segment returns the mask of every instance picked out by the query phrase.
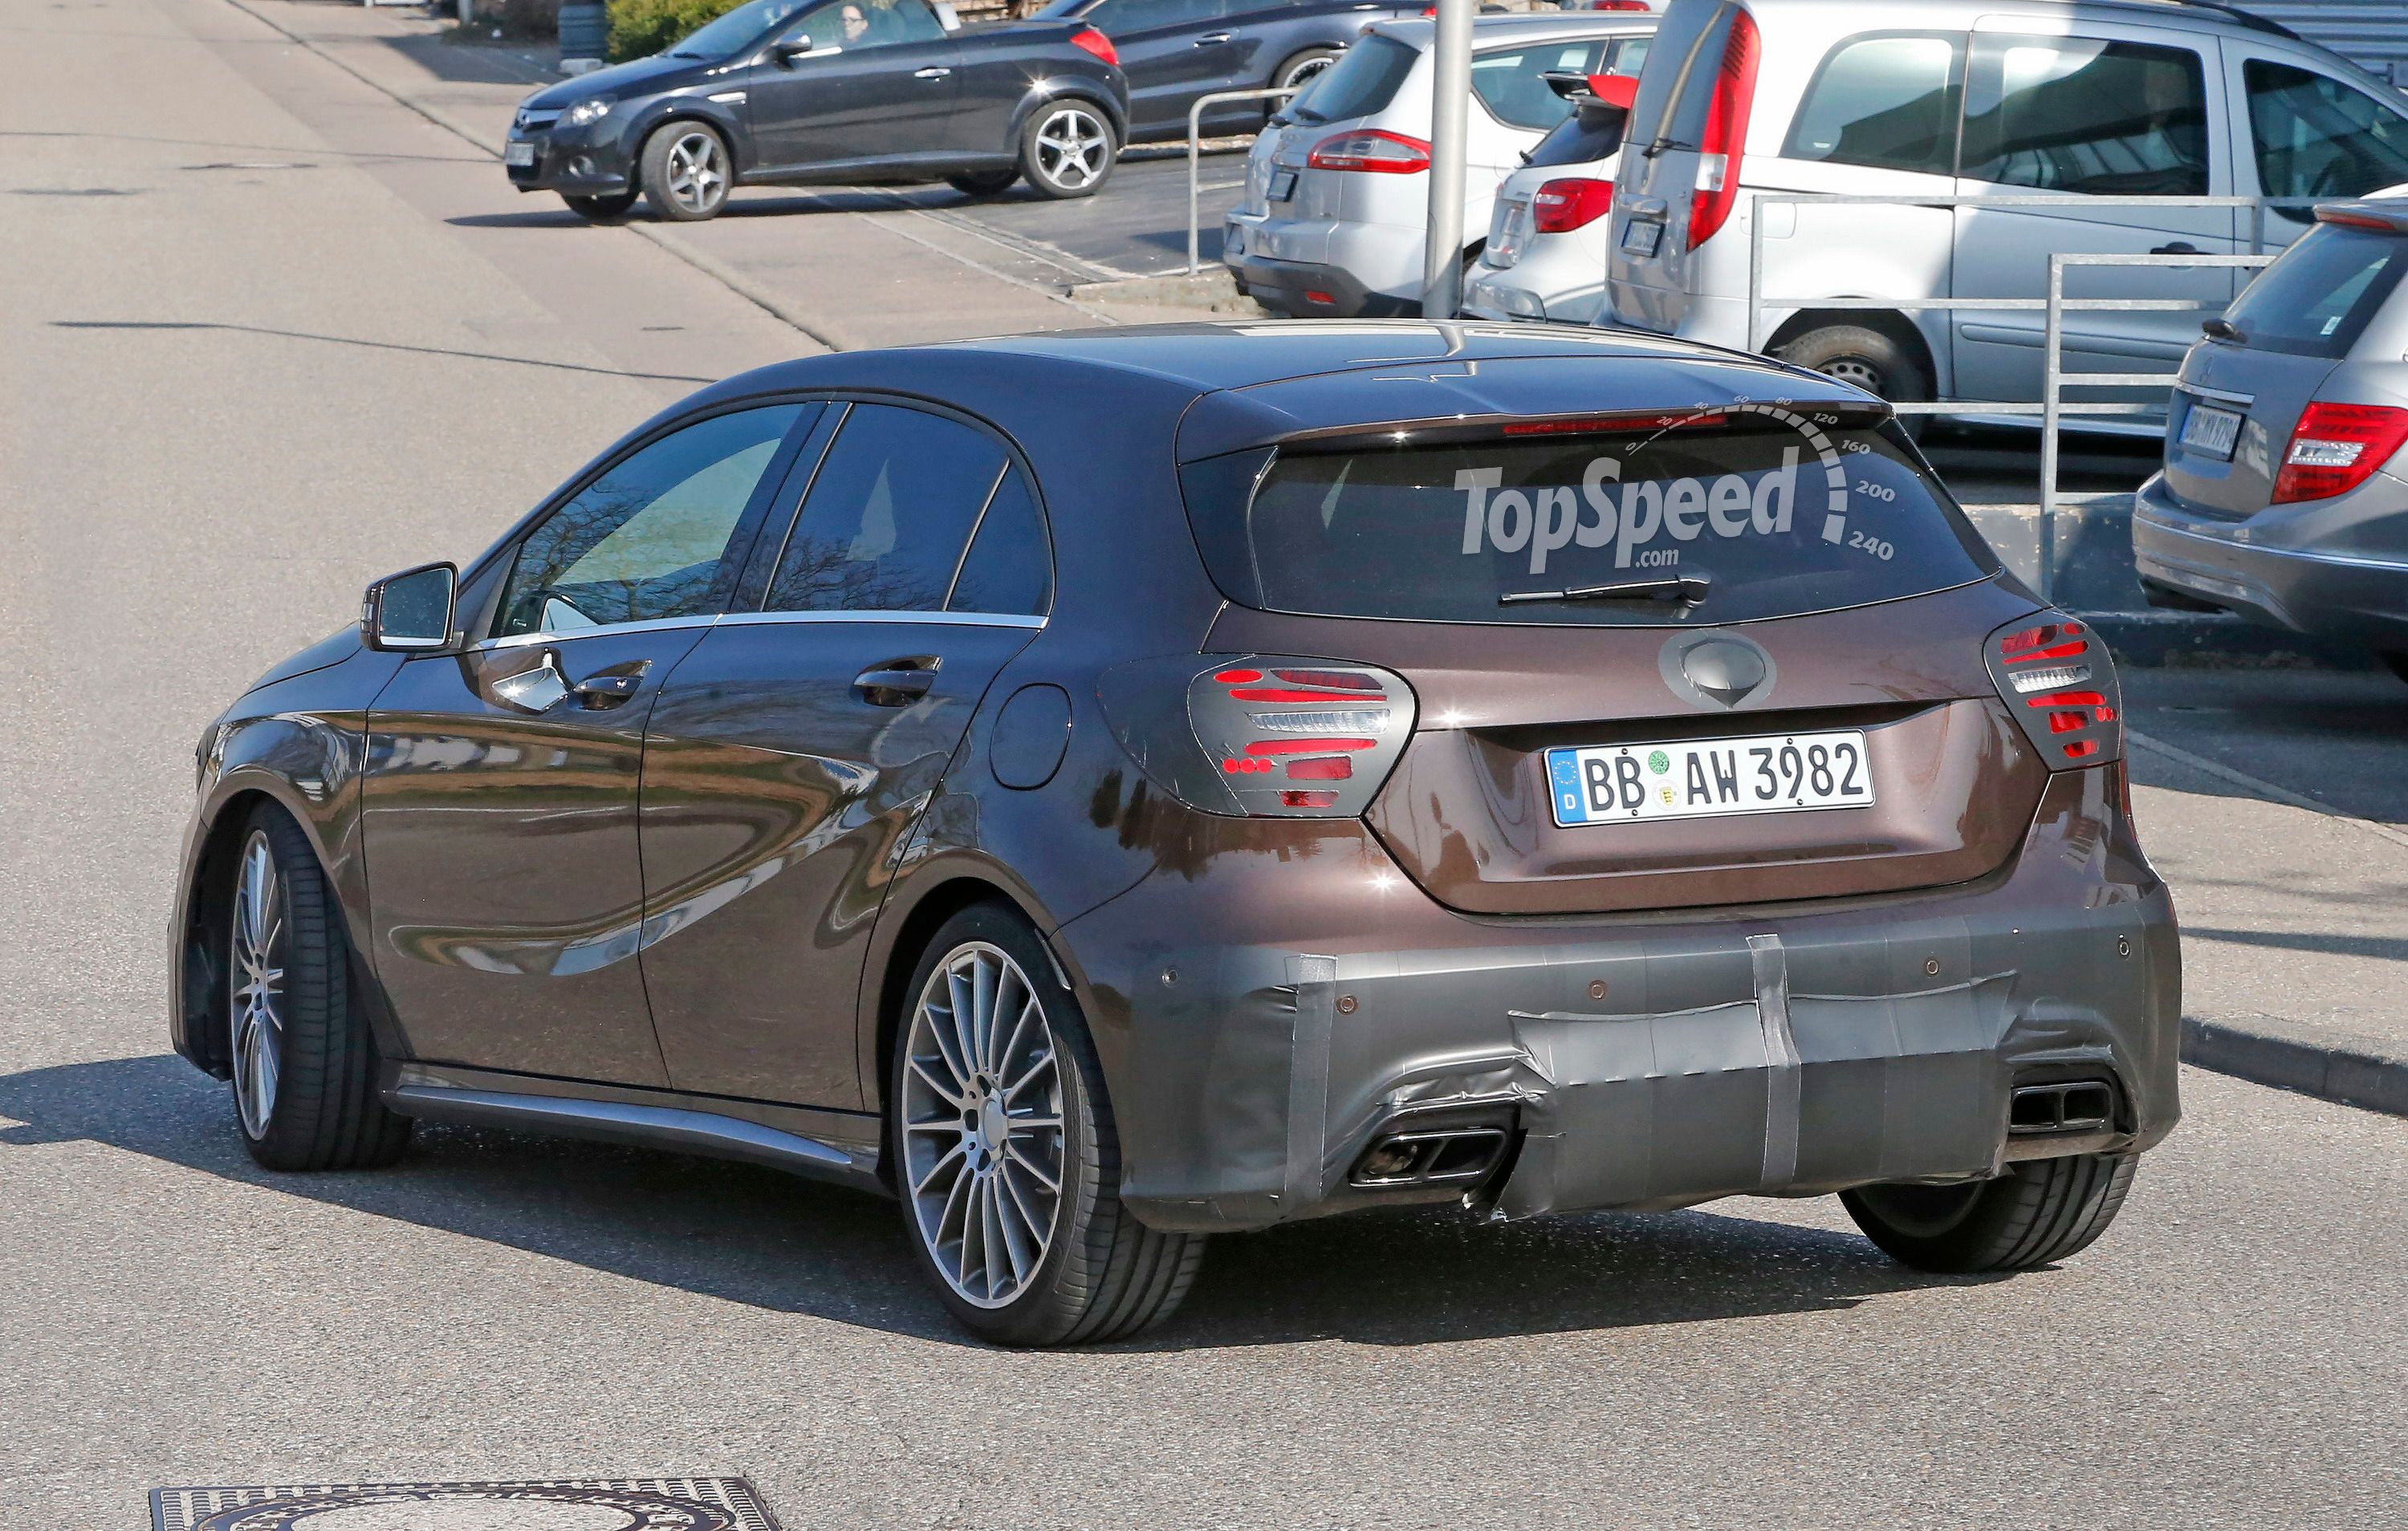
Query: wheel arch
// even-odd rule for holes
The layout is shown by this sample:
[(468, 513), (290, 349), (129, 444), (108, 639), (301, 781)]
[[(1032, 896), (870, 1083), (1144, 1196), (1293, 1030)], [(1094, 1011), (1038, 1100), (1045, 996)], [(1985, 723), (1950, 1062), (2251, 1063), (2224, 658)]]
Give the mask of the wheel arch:
[(1046, 107), (1067, 99), (1075, 99), (1099, 108), (1108, 117), (1119, 146), (1126, 147), (1129, 136), (1128, 115), (1108, 92), (1096, 83), (1078, 77), (1040, 79), (1033, 82), (1014, 110), (1006, 148), (1015, 152), (1032, 117)]
[(1906, 311), (1891, 309), (1824, 308), (1807, 308), (1796, 310), (1779, 325), (1762, 348), (1764, 353), (1777, 355), (1782, 349), (1811, 332), (1828, 327), (1848, 325), (1874, 331), (1900, 345), (1920, 365), (1932, 385), (1935, 397), (1944, 395), (1951, 382), (1928, 336)]
[(655, 112), (639, 119), (629, 136), (628, 162), (630, 185), (640, 189), (641, 157), (653, 134), (679, 122), (690, 122), (713, 129), (728, 151), (733, 177), (739, 179), (756, 165), (749, 136), (739, 130), (734, 121), (691, 99), (680, 98), (663, 104)]
[(259, 771), (236, 775), (196, 836), (184, 880), (173, 970), (176, 1051), (217, 1079), (230, 1078), (226, 1019), (217, 1002), (225, 973), (218, 948), (225, 923), (243, 831), (261, 804), (276, 806), (297, 823), (323, 866), (327, 861), (310, 815), (296, 809), (272, 787), (291, 785)]

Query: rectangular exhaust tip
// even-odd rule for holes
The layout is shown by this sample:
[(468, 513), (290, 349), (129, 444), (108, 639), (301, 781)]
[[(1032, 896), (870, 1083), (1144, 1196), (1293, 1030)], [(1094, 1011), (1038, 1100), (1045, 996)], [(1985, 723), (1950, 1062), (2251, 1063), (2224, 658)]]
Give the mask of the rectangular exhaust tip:
[(1384, 1133), (1375, 1138), (1358, 1157), (1349, 1176), (1350, 1186), (1373, 1189), (1473, 1183), (1485, 1177), (1498, 1164), (1508, 1140), (1504, 1128), (1494, 1125), (1465, 1125)]
[(2102, 1080), (2076, 1080), (2016, 1087), (2011, 1096), (2009, 1135), (2018, 1137), (2100, 1132), (2113, 1130), (2116, 1098), (2114, 1087)]

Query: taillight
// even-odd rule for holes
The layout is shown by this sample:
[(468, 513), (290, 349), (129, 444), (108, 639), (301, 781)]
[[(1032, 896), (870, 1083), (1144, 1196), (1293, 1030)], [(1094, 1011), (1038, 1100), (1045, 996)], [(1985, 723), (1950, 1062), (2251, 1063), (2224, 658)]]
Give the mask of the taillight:
[(2082, 622), (2053, 612), (2041, 620), (2028, 619), (1994, 633), (1985, 644), (1985, 656), (1992, 680), (2025, 734), (2051, 769), (2084, 768), (2121, 758), (2120, 688), (2105, 645)]
[(1114, 667), (1099, 679), (1098, 694), (1116, 737), (1148, 777), (1194, 808), (1228, 816), (1351, 817), (1363, 814), (1398, 759), (1412, 730), (1415, 699), (1402, 678), (1371, 666), (1283, 656), (1207, 656), (1143, 661)]
[(1533, 231), (1543, 234), (1566, 233), (1582, 228), (1610, 211), (1614, 190), (1612, 181), (1584, 178), (1568, 178), (1545, 181), (1532, 197)]
[(1737, 199), (1743, 149), (1760, 52), (1759, 31), (1747, 10), (1736, 8), (1699, 141), (1700, 157), (1686, 242), (1692, 250), (1700, 246), (1725, 224)]
[(1322, 170), (1406, 174), (1424, 172), (1430, 165), (1430, 146), (1427, 141), (1384, 130), (1354, 130), (1333, 135), (1314, 146), (1308, 156), (1308, 167)]
[(1116, 47), (1106, 34), (1091, 25), (1073, 33), (1068, 40), (1075, 46), (1086, 51), (1110, 65), (1118, 66), (1121, 62)]
[(2292, 433), (2272, 495), (2272, 503), (2282, 504), (2332, 497), (2358, 487), (2408, 440), (2408, 409), (2390, 407), (2310, 402)]

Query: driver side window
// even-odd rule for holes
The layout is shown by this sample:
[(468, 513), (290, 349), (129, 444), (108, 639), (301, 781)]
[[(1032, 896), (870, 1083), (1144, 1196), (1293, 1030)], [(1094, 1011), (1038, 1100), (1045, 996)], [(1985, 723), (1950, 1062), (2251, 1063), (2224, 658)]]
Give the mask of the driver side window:
[(945, 30), (926, 0), (834, 0), (807, 16), (788, 36), (808, 38), (814, 51), (832, 49), (851, 50), (897, 44), (942, 40)]
[(695, 422), (627, 456), (555, 510), (522, 540), (492, 634), (500, 637), (707, 614), (723, 558), (763, 474), (805, 406), (789, 404), (732, 412)]

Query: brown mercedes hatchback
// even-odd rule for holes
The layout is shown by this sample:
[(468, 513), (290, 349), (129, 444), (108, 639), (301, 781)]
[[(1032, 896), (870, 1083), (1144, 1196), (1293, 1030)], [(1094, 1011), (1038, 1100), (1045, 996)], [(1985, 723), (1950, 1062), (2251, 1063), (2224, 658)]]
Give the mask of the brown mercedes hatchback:
[(176, 1048), (232, 1086), (239, 1131), (261, 1163), (286, 1170), (374, 1166), (400, 1154), (414, 1118), (565, 1132), (744, 1158), (892, 1195), (939, 1297), (974, 1332), (1009, 1344), (1111, 1339), (1165, 1317), (1194, 1278), (1206, 1235), (1343, 1211), (1452, 1200), (1487, 1217), (1837, 1193), (1871, 1239), (1908, 1264), (1952, 1272), (2029, 1267), (2082, 1250), (2114, 1219), (2141, 1152), (2175, 1124), (2179, 966), (2172, 909), (2129, 824), (2114, 672), (2100, 642), (2002, 570), (1875, 397), (1764, 359), (1613, 331), (1401, 323), (1172, 326), (811, 357), (716, 384), (612, 445), (484, 554), (379, 580), (357, 624), (275, 667), (206, 731), (174, 930)]

